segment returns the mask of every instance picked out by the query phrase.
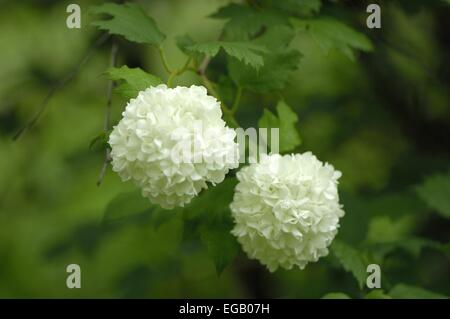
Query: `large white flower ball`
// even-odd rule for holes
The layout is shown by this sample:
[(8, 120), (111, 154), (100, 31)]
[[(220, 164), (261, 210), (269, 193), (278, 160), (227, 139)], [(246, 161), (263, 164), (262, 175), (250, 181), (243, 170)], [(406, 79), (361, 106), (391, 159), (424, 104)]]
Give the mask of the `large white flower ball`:
[(310, 262), (315, 262), (321, 257), (328, 254), (328, 247), (336, 235), (339, 225), (339, 218), (345, 214), (340, 204), (337, 190), (338, 178), (342, 175), (329, 164), (323, 164), (312, 153), (308, 152), (303, 154), (283, 155), (262, 155), (259, 163), (252, 164), (240, 170), (237, 174), (239, 182), (235, 190), (234, 198), (230, 206), (235, 225), (232, 231), (249, 257), (258, 260), (273, 272), (279, 267), (287, 269), (297, 266), (302, 269)]
[(222, 114), (219, 103), (214, 97), (207, 95), (207, 90), (201, 86), (169, 88), (163, 84), (140, 92), (138, 96), (127, 104), (123, 117), (110, 135), (109, 142), (111, 149), (112, 168), (124, 181), (133, 180), (142, 190), (143, 196), (148, 197), (150, 201), (168, 209), (186, 204), (203, 189), (208, 187), (207, 182), (214, 184), (222, 182), (229, 169), (238, 167), (238, 146), (235, 142), (235, 131), (227, 127), (221, 118)]

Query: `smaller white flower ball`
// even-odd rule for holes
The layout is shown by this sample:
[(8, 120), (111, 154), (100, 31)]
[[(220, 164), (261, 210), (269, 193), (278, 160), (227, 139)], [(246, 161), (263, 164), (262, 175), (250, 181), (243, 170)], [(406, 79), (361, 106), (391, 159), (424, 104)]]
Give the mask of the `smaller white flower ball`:
[(337, 233), (339, 225), (339, 218), (343, 216), (344, 212), (339, 202), (337, 186), (341, 173), (328, 164), (320, 162), (312, 153), (308, 152), (303, 154), (281, 155), (262, 155), (259, 163), (252, 164), (241, 169), (237, 174), (239, 182), (236, 187), (234, 197), (230, 206), (235, 225), (231, 233), (236, 236), (243, 249), (250, 258), (258, 260), (272, 272), (279, 267), (287, 269), (297, 266), (302, 269), (310, 262), (316, 262), (320, 257), (328, 255), (328, 247)]
[(239, 160), (238, 146), (235, 140), (236, 132), (225, 125), (219, 103), (214, 97), (207, 95), (207, 90), (201, 86), (169, 88), (164, 84), (140, 92), (137, 98), (130, 100), (122, 114), (123, 117), (109, 136), (113, 171), (117, 172), (123, 181), (131, 180), (142, 189), (142, 194), (152, 202), (169, 209), (186, 204), (203, 189), (208, 187), (207, 182), (214, 184), (222, 182), (229, 170), (238, 166)]

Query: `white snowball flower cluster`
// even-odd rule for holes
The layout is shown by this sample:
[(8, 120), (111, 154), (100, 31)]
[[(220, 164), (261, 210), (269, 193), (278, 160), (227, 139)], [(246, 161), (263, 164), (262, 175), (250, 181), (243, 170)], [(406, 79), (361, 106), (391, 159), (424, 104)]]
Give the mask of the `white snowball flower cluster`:
[(260, 162), (243, 168), (237, 174), (239, 182), (236, 188), (233, 201), (230, 206), (235, 223), (235, 227), (232, 231), (249, 257), (258, 260), (273, 272), (279, 267), (290, 269), (296, 264), (301, 270), (310, 262), (315, 262), (321, 257), (328, 254), (328, 247), (336, 235), (339, 225), (339, 218), (345, 215), (338, 198), (337, 183), (341, 173), (328, 164), (323, 164), (312, 153), (308, 152), (303, 154), (282, 155), (262, 155)]
[(118, 173), (123, 180), (133, 180), (142, 190), (143, 196), (148, 197), (150, 201), (168, 209), (186, 204), (203, 189), (208, 187), (207, 182), (214, 184), (222, 182), (229, 169), (238, 167), (238, 146), (234, 141), (236, 134), (233, 130), (225, 126), (225, 122), (221, 118), (222, 114), (219, 103), (214, 97), (208, 96), (205, 87), (198, 86), (169, 88), (163, 84), (140, 92), (137, 98), (131, 100), (126, 107), (121, 120), (114, 128), (109, 138), (113, 170)]

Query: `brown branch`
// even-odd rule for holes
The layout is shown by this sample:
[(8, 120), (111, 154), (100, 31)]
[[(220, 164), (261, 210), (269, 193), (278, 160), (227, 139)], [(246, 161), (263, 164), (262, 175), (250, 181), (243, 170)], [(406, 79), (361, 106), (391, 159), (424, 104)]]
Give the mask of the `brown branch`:
[[(110, 80), (108, 84), (107, 95), (107, 99), (105, 115), (104, 124), (104, 131), (106, 136), (110, 129), (110, 123), (112, 103), (112, 93), (115, 86), (115, 81)], [(97, 182), (97, 186), (100, 186), (104, 178), (105, 173), (107, 168), (110, 161), (110, 150), (108, 146), (106, 146), (103, 164)], [(117, 43), (113, 38), (113, 43), (111, 49), (110, 62), (111, 68), (116, 66), (118, 51), (118, 47)]]
[(201, 63), (197, 71), (198, 74), (202, 76), (203, 75), (205, 75), (206, 70), (211, 60), (211, 57), (206, 56)]
[(105, 33), (100, 36), (94, 42), (89, 48), (79, 63), (76, 64), (65, 76), (55, 83), (41, 103), (37, 112), (13, 137), (13, 141), (17, 140), (21, 136), (28, 130), (32, 128), (37, 122), (43, 114), (47, 107), (49, 102), (53, 96), (57, 91), (63, 87), (74, 78), (84, 64), (86, 64), (93, 55), (98, 48), (107, 41), (110, 35)]

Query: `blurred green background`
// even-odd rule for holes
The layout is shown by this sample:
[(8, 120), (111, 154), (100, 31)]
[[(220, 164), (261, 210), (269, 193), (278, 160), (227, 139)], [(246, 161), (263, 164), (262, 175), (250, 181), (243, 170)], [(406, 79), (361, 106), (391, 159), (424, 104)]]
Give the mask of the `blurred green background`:
[[(363, 296), (351, 274), (340, 268), (332, 255), (302, 270), (278, 270), (274, 275), (242, 254), (218, 276), (214, 264), (198, 240), (183, 241), (183, 224), (180, 216), (173, 216), (156, 228), (146, 219), (120, 224), (106, 230), (101, 224), (105, 208), (117, 194), (135, 189), (130, 183), (123, 183), (109, 169), (101, 186), (96, 185), (103, 159), (103, 150), (89, 149), (89, 142), (102, 131), (108, 81), (103, 74), (108, 67), (110, 44), (103, 44), (68, 84), (56, 92), (38, 124), (15, 142), (11, 138), (37, 111), (41, 102), (53, 85), (79, 62), (99, 33), (89, 23), (88, 7), (101, 1), (76, 1), (82, 8), (82, 29), (69, 29), (65, 26), (67, 1), (0, 1), (0, 270), (0, 298), (150, 297), (239, 297), (318, 298), (330, 292), (340, 291), (355, 297)], [(444, 245), (450, 242), (450, 219), (428, 204), (418, 193), (417, 186), (436, 174), (448, 180), (450, 164), (450, 10), (444, 1), (382, 1), (382, 30), (364, 29), (366, 1), (323, 1), (322, 10), (357, 28), (372, 39), (375, 49), (370, 53), (358, 54), (355, 62), (336, 50), (325, 55), (307, 34), (297, 34), (293, 44), (303, 54), (299, 67), (282, 93), (299, 117), (299, 129), (303, 142), (300, 151), (311, 151), (343, 172), (340, 189), (345, 212), (338, 238), (356, 247), (367, 250), (370, 258), (382, 265), (382, 288), (387, 291), (400, 282), (450, 296), (449, 249), (432, 249), (432, 245), (417, 245), (404, 250), (388, 246), (405, 238), (414, 238)], [(176, 46), (174, 36), (188, 33), (200, 42), (217, 38), (225, 21), (207, 17), (229, 1), (216, 0), (138, 1), (169, 37), (164, 45), (171, 64), (181, 66), (186, 59)], [(165, 74), (154, 48), (122, 42), (120, 43), (119, 63), (142, 68), (165, 79)], [(264, 106), (274, 108), (278, 95), (245, 93), (237, 117), (244, 126), (256, 126)], [(78, 263), (82, 270), (82, 289), (66, 288), (66, 265)], [(113, 102), (113, 119), (117, 122), (126, 102), (116, 95)], [(176, 79), (176, 84), (187, 85), (198, 81), (198, 76), (188, 73)], [(220, 57), (211, 67), (213, 72), (219, 73), (223, 64)], [(445, 188), (436, 187), (443, 197), (450, 197), (450, 187)]]

